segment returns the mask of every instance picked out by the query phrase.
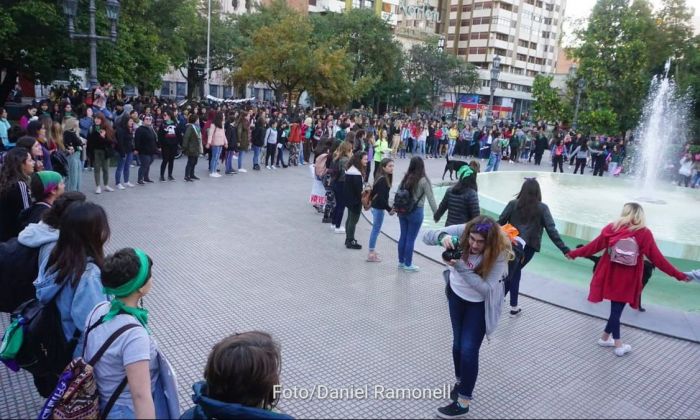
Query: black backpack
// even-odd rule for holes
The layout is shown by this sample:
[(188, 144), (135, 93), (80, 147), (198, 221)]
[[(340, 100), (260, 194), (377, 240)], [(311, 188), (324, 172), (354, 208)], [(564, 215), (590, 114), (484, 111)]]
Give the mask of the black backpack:
[(42, 378), (39, 392), (43, 397), (47, 397), (55, 387), (62, 372), (72, 359), (75, 348), (81, 335), (81, 330), (76, 328), (70, 340), (66, 340), (63, 330), (60, 313), (55, 302), (57, 297), (70, 280), (66, 280), (52, 300), (46, 304), (42, 304), (38, 299), (32, 299), (19, 306), (12, 314), (12, 320), (18, 319), (23, 331), (22, 345), (14, 360), (17, 366), (29, 372), (34, 376)]
[(412, 212), (416, 207), (418, 200), (414, 199), (412, 192), (408, 189), (404, 187), (403, 183), (402, 183), (395, 194), (394, 198), (393, 207), (397, 214), (402, 215), (406, 215)]
[(17, 238), (13, 238), (0, 244), (0, 291), (0, 312), (5, 312), (10, 313), (23, 303), (31, 299), (35, 296), (35, 289), (33, 283), (38, 274), (38, 264), (39, 248), (28, 247), (19, 243)]
[(68, 171), (69, 165), (67, 156), (67, 152), (61, 151), (62, 150), (57, 150), (50, 154), (50, 160), (54, 171), (58, 172), (60, 174), (65, 177), (68, 176)]

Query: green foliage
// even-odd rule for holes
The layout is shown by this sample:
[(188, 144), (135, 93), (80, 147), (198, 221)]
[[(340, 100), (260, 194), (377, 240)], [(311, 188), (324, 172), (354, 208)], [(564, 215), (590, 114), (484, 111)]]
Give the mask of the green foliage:
[(532, 93), (534, 100), (534, 115), (536, 119), (540, 119), (551, 123), (562, 120), (562, 104), (557, 89), (550, 86), (554, 76), (536, 75), (532, 88)]
[(480, 84), (478, 72), (474, 65), (463, 60), (453, 55), (449, 54), (447, 55), (449, 74), (446, 82), (453, 100), (453, 107), (452, 114), (454, 118), (457, 112), (459, 96), (460, 93), (467, 93), (476, 91)]
[(618, 115), (611, 108), (599, 108), (601, 109), (587, 110), (579, 114), (579, 126), (586, 127), (591, 133), (604, 134), (615, 133), (618, 126)]

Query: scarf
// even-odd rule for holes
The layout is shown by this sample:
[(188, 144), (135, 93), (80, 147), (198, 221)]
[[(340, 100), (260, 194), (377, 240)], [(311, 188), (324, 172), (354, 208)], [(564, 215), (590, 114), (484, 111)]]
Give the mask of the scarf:
[(147, 282), (148, 278), (149, 264), (148, 257), (141, 249), (133, 249), (139, 260), (139, 270), (135, 277), (118, 287), (114, 288), (104, 287), (104, 293), (115, 296), (111, 301), (109, 310), (104, 318), (104, 323), (110, 320), (120, 313), (125, 313), (134, 316), (145, 329), (150, 333), (150, 331), (147, 326), (148, 320), (148, 313), (147, 309), (128, 306), (120, 299), (128, 296), (137, 291)]

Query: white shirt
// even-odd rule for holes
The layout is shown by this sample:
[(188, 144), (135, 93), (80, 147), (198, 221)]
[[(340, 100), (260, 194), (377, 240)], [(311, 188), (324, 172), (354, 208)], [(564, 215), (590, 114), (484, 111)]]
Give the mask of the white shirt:
[[(453, 267), (448, 266), (450, 273), (450, 287), (455, 294), (462, 299), (471, 302), (484, 302), (484, 297), (479, 292), (466, 283)], [(476, 255), (470, 254), (466, 262), (467, 266), (472, 269), (478, 266), (483, 258), (483, 254)]]

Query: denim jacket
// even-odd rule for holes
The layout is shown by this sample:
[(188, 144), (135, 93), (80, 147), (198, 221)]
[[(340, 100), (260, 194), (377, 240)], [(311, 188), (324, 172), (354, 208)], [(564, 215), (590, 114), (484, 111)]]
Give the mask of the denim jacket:
[(52, 267), (41, 273), (34, 282), (37, 298), (41, 303), (46, 304), (56, 297), (56, 305), (60, 313), (64, 335), (68, 341), (77, 329), (81, 332), (81, 337), (74, 352), (74, 358), (82, 354), (83, 342), (82, 332), (84, 331), (88, 316), (92, 310), (98, 303), (109, 299), (104, 293), (101, 281), (101, 271), (92, 261), (88, 260), (86, 268), (77, 285), (67, 284), (63, 287), (55, 282), (57, 274)]

